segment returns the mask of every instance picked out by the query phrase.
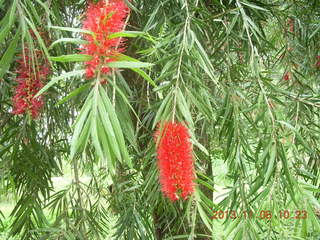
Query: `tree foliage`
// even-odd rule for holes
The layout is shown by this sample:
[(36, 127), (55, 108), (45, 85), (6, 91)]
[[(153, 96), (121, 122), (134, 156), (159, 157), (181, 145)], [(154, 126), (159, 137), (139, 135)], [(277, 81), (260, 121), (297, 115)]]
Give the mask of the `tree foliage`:
[[(87, 4), (85, 0), (16, 0), (10, 1), (0, 0), (0, 174), (2, 194), (13, 193), (18, 200), (10, 216), (9, 234), (20, 239), (105, 239), (113, 230), (115, 239), (315, 239), (320, 236), (319, 205), (320, 189), (320, 120), (320, 70), (319, 66), (320, 46), (320, 2), (316, 0), (265, 0), (210, 0), (139, 0), (125, 1), (131, 9), (126, 30), (112, 37), (127, 37), (127, 53), (121, 55), (119, 61), (108, 63), (112, 70), (105, 83), (99, 77), (88, 81), (84, 75), (84, 63), (91, 57), (80, 53), (79, 46), (85, 43), (81, 24)], [(172, 120), (184, 122), (190, 130), (197, 178), (195, 194), (186, 201), (180, 200), (173, 203), (162, 195), (159, 184), (155, 144), (153, 137), (157, 123)], [(29, 115), (17, 116), (11, 114), (17, 66), (16, 60), (27, 44), (30, 51), (40, 50), (50, 63), (52, 73), (45, 86), (38, 94), (45, 97), (45, 106), (38, 120), (33, 120)], [(230, 183), (226, 186), (224, 198), (218, 204), (215, 198), (217, 180), (214, 165), (222, 159), (228, 168), (227, 177)], [(61, 191), (54, 191), (52, 177), (62, 175), (65, 160), (72, 169), (73, 181)], [(240, 218), (223, 217), (223, 236), (217, 234), (217, 222), (213, 214), (218, 211), (235, 211)], [(280, 214), (288, 208), (299, 219), (283, 219)], [(272, 218), (258, 219), (268, 211), (272, 214)], [(0, 230), (5, 223), (0, 211)], [(299, 217), (304, 210), (308, 214), (304, 220)], [(110, 221), (113, 216), (116, 222), (111, 230)], [(88, 183), (83, 180), (84, 174), (90, 177)]]

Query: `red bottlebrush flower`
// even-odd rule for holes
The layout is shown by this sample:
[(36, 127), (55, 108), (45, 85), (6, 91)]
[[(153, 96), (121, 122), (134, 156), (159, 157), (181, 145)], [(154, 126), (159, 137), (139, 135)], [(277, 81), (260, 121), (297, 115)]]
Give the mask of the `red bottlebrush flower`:
[(289, 31), (292, 33), (294, 33), (294, 20), (291, 18), (288, 19)]
[[(32, 118), (37, 118), (42, 107), (44, 103), (42, 95), (34, 99), (34, 97), (37, 93), (43, 86), (43, 82), (47, 77), (50, 72), (48, 62), (43, 60), (41, 51), (34, 51), (34, 59), (37, 59), (38, 64), (34, 64), (33, 58), (28, 55), (30, 52), (27, 48), (24, 50), (25, 54), (24, 58), (18, 60), (19, 66), (17, 72), (17, 76), (16, 80), (18, 84), (15, 89), (15, 94), (12, 100), (13, 102), (13, 109), (12, 114), (22, 114), (27, 113), (31, 114)], [(41, 66), (39, 63), (42, 61)]]
[(290, 80), (290, 73), (288, 72), (286, 72), (283, 77), (284, 80), (286, 81)]
[(180, 196), (185, 199), (194, 192), (194, 178), (195, 180), (194, 167), (192, 153), (192, 147), (188, 130), (182, 123), (166, 122), (162, 125), (162, 130), (159, 126), (155, 134), (155, 141), (158, 143), (157, 148), (158, 165), (160, 173), (160, 180), (162, 191), (167, 197), (173, 201), (178, 200)]
[[(125, 50), (124, 39), (120, 37), (110, 38), (110, 34), (117, 32), (121, 32), (124, 28), (126, 18), (130, 10), (123, 0), (102, 0), (97, 3), (90, 2), (86, 12), (86, 18), (83, 22), (83, 29), (93, 32), (93, 35), (89, 34), (85, 34), (85, 38), (89, 43), (82, 45), (82, 54), (90, 55), (94, 58), (86, 63), (86, 74), (87, 78), (91, 78), (95, 76), (96, 69), (99, 65), (103, 65), (109, 62), (115, 61), (116, 56)], [(101, 68), (103, 73), (105, 74), (109, 72), (109, 68), (105, 66)]]

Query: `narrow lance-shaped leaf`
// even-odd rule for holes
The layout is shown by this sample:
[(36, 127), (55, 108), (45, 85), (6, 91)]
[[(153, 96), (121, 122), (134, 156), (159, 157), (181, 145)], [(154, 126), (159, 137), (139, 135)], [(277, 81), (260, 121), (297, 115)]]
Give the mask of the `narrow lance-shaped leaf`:
[(276, 145), (274, 144), (271, 149), (269, 161), (267, 161), (267, 167), (268, 165), (267, 169), (263, 185), (265, 185), (268, 181), (272, 173), (273, 173), (274, 167), (276, 160)]
[(116, 139), (117, 142), (121, 151), (123, 157), (126, 162), (129, 166), (130, 167), (132, 167), (132, 163), (126, 148), (125, 142), (119, 121), (112, 105), (107, 94), (103, 88), (104, 87), (100, 86), (101, 99), (105, 105), (105, 110), (106, 108), (108, 112), (110, 117), (110, 121), (112, 125), (112, 127), (115, 133)]
[(1, 23), (0, 36), (0, 42), (4, 42), (3, 41), (7, 36), (7, 35), (13, 26), (14, 20), (15, 22), (16, 14), (17, 0), (14, 0), (12, 3), (10, 10), (8, 11), (7, 12), (3, 19), (1, 20), (0, 25)]
[(90, 81), (89, 83), (87, 83), (74, 90), (66, 96), (60, 100), (59, 101), (56, 105), (57, 106), (66, 102), (72, 98), (76, 96), (82, 92), (88, 89), (92, 84)]
[(35, 96), (36, 98), (45, 92), (51, 87), (59, 81), (63, 79), (66, 79), (70, 77), (81, 75), (82, 75), (86, 72), (83, 70), (74, 70), (74, 71), (66, 73), (63, 74), (57, 77), (52, 78)]
[(110, 62), (106, 64), (108, 66), (114, 68), (144, 68), (153, 66), (155, 64), (150, 63), (140, 62), (121, 61), (113, 61), (115, 62)]
[(123, 32), (118, 32), (110, 34), (108, 37), (108, 39), (111, 39), (121, 37), (125, 37), (134, 38), (140, 36), (144, 36), (146, 33), (138, 31), (121, 31)]
[(80, 44), (85, 44), (89, 43), (85, 40), (74, 38), (63, 38), (59, 39), (55, 41), (50, 45), (49, 49), (51, 49), (56, 45), (60, 43), (65, 43)]
[(101, 100), (99, 93), (99, 84), (96, 84), (93, 90), (94, 91), (93, 95), (93, 99), (92, 110), (91, 108), (92, 113), (91, 116), (89, 120), (91, 123), (91, 127), (90, 131), (93, 144), (97, 153), (97, 154), (101, 160), (104, 160), (104, 154), (102, 149), (100, 140), (98, 134), (97, 124), (98, 118), (98, 105)]
[(52, 29), (55, 29), (65, 31), (80, 33), (91, 34), (89, 35), (94, 35), (94, 33), (88, 30), (81, 29), (79, 28), (65, 27), (55, 26), (51, 26)]
[(90, 127), (90, 124), (86, 125), (88, 121), (87, 121), (90, 116), (90, 112), (92, 107), (92, 101), (93, 91), (91, 91), (86, 100), (76, 121), (74, 125), (74, 129), (73, 136), (71, 142), (70, 157), (72, 160), (78, 150), (80, 145), (86, 145), (86, 143), (80, 142), (79, 136), (80, 136), (84, 128), (84, 126)]
[(51, 56), (49, 59), (53, 61), (60, 62), (83, 62), (88, 61), (92, 59), (92, 56), (83, 54), (69, 54), (71, 55), (66, 55), (56, 56), (58, 57)]
[(8, 48), (5, 52), (0, 61), (0, 78), (2, 78), (8, 69), (13, 58), (17, 47), (17, 44), (20, 38), (20, 31), (18, 30), (10, 44)]
[(109, 117), (106, 108), (105, 110), (105, 106), (101, 100), (101, 103), (98, 105), (99, 113), (101, 117), (102, 126), (104, 127), (105, 132), (107, 136), (105, 137), (107, 138), (109, 143), (110, 143), (110, 147), (113, 151), (117, 157), (118, 159), (122, 159), (121, 156), (120, 151), (118, 147), (118, 143), (116, 139), (116, 137), (114, 131), (112, 127), (112, 124)]

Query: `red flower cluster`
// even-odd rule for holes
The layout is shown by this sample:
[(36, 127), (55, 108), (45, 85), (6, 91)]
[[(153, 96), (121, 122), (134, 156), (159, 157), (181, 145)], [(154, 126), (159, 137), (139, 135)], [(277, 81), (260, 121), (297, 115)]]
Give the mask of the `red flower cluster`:
[[(83, 22), (83, 29), (93, 32), (93, 35), (85, 34), (85, 38), (89, 43), (82, 46), (82, 54), (90, 55), (94, 58), (86, 63), (86, 76), (90, 78), (94, 77), (98, 66), (114, 61), (117, 55), (125, 50), (124, 39), (119, 37), (115, 38), (109, 38), (110, 34), (123, 31), (125, 24), (125, 20), (130, 10), (123, 0), (102, 0), (97, 3), (90, 2), (86, 12), (86, 18)], [(108, 73), (110, 69), (104, 65), (101, 69), (102, 73)]]
[(182, 123), (166, 122), (162, 125), (162, 129), (160, 124), (155, 134), (155, 140), (158, 144), (157, 149), (158, 166), (160, 171), (160, 181), (162, 188), (162, 192), (173, 201), (178, 200), (180, 195), (184, 199), (185, 199), (194, 192), (194, 178), (195, 180), (194, 167), (192, 153), (192, 148), (189, 135), (188, 130)]
[[(44, 103), (42, 96), (34, 98), (37, 93), (43, 86), (43, 82), (47, 77), (50, 72), (49, 65), (47, 61), (43, 59), (42, 52), (36, 49), (33, 53), (34, 55), (32, 59), (30, 50), (26, 48), (24, 51), (24, 57), (22, 54), (20, 59), (16, 60), (19, 64), (17, 72), (17, 79), (18, 84), (15, 89), (15, 94), (12, 100), (13, 102), (13, 114), (22, 114), (27, 113), (31, 114), (32, 118), (37, 118), (40, 110)], [(34, 62), (35, 59), (38, 62)]]

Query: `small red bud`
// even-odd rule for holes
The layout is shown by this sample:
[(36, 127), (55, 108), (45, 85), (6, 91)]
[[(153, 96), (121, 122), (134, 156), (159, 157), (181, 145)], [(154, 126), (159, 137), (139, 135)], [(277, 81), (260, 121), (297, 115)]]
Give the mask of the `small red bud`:
[(283, 77), (284, 80), (286, 81), (290, 80), (290, 76), (289, 72), (286, 72)]

